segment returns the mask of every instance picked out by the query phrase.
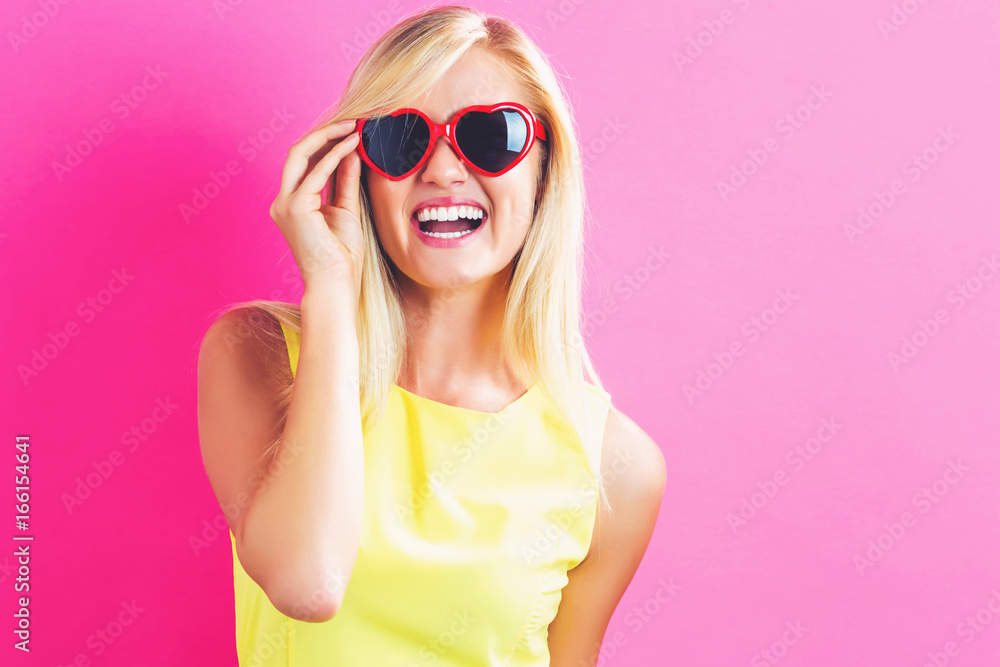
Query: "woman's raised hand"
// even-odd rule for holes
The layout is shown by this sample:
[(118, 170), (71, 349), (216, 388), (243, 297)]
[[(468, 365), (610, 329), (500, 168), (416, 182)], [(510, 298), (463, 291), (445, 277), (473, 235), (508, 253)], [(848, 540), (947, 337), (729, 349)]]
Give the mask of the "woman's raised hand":
[[(360, 219), (359, 191), (362, 160), (355, 150), (359, 139), (353, 119), (326, 125), (308, 134), (290, 148), (283, 170), (280, 192), (270, 207), (270, 213), (290, 247), (307, 287), (312, 283), (331, 282), (350, 285), (355, 297), (359, 297), (364, 256), (364, 244)], [(322, 203), (322, 190), (336, 170), (333, 205)], [(332, 142), (337, 143), (310, 168), (316, 157)]]

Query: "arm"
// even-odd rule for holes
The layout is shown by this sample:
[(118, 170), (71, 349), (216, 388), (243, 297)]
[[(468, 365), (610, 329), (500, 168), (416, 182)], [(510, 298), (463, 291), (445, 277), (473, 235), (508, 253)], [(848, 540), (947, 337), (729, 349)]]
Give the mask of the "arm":
[(294, 619), (317, 622), (331, 619), (338, 610), (359, 549), (363, 501), (363, 453), (359, 394), (354, 382), (359, 370), (358, 344), (348, 291), (310, 285), (302, 299), (302, 332), (299, 362), (277, 454), (271, 467), (259, 460), (264, 448), (280, 430), (275, 385), (262, 360), (275, 357), (250, 337), (235, 344), (241, 311), (228, 313), (212, 324), (203, 341), (198, 360), (198, 420), (203, 462), (221, 507), (244, 507), (230, 522), (240, 563), (280, 612)]
[[(660, 507), (666, 476), (665, 462), (659, 447), (634, 422), (613, 408), (608, 416), (602, 453), (602, 475), (607, 482), (608, 500), (614, 512), (613, 518), (600, 506), (589, 553), (579, 565), (568, 572), (568, 584), (564, 587), (558, 613), (548, 628), (548, 644), (552, 667), (572, 667), (595, 666), (608, 624), (620, 600), (638, 568), (651, 538)], [(624, 472), (612, 471), (611, 466), (618, 454), (631, 463)]]

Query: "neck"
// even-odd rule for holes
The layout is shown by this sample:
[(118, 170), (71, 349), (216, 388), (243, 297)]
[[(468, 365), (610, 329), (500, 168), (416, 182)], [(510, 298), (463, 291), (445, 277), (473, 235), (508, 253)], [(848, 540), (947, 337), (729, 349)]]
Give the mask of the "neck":
[(525, 389), (506, 359), (499, 343), (512, 266), (503, 271), (477, 282), (455, 287), (443, 286), (429, 287), (400, 276), (401, 304), (409, 336), (404, 353), (403, 368), (399, 384), (425, 395), (443, 395), (466, 388), (475, 393), (474, 388), (507, 387), (516, 390)]

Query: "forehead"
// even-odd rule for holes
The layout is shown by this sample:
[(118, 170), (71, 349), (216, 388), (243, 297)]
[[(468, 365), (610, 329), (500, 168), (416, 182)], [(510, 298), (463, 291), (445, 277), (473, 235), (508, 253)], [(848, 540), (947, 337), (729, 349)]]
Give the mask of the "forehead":
[(482, 49), (472, 48), (451, 66), (427, 91), (413, 99), (410, 105), (424, 112), (435, 122), (445, 122), (453, 117), (460, 109), (474, 105), (486, 105), (502, 102), (526, 103), (520, 87), (510, 80), (492, 55)]

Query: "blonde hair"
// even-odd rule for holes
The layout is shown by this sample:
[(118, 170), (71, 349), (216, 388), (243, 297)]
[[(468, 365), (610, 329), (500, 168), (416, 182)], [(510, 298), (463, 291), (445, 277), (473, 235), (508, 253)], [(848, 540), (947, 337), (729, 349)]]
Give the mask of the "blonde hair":
[[(593, 428), (586, 402), (587, 380), (605, 392), (587, 351), (581, 331), (581, 301), (586, 203), (577, 129), (566, 94), (548, 59), (517, 26), (507, 19), (464, 6), (452, 5), (435, 7), (405, 16), (370, 46), (351, 75), (339, 102), (325, 112), (309, 131), (343, 119), (360, 118), (399, 108), (431, 87), (469, 48), (481, 48), (494, 57), (508, 81), (520, 85), (526, 96), (525, 103), (546, 127), (548, 146), (540, 142), (539, 199), (522, 248), (516, 256), (506, 304), (500, 342), (525, 384), (534, 377), (583, 443), (595, 482), (595, 494), (608, 507), (600, 459), (602, 435)], [(365, 432), (381, 417), (391, 388), (401, 374), (407, 332), (398, 292), (374, 228), (372, 211), (363, 173), (360, 196), (365, 255), (357, 323), (360, 357), (359, 385), (363, 428)], [(301, 332), (301, 313), (299, 305), (271, 300), (256, 300), (232, 305), (224, 311), (242, 308), (263, 310), (293, 330)], [(271, 346), (282, 346), (279, 329), (257, 317), (249, 332)], [(291, 400), (291, 370), (283, 368), (280, 402), (284, 415)], [(280, 434), (264, 453), (273, 457), (280, 443)], [(329, 184), (328, 204), (333, 202), (335, 178)]]

